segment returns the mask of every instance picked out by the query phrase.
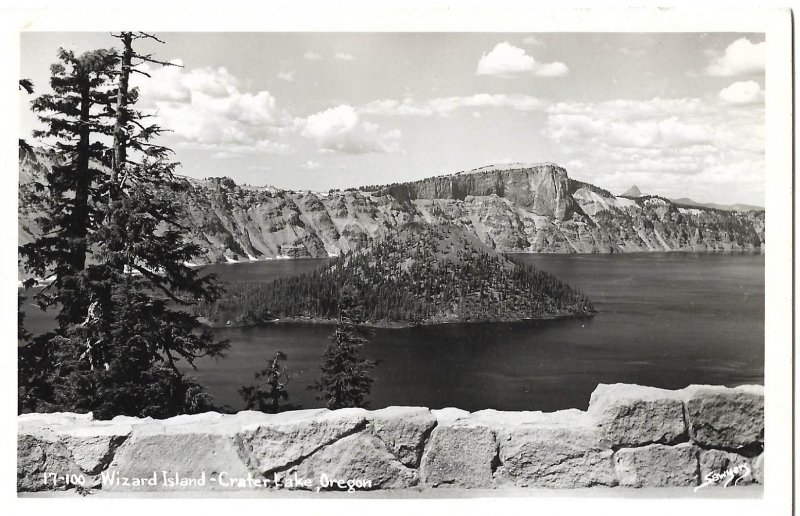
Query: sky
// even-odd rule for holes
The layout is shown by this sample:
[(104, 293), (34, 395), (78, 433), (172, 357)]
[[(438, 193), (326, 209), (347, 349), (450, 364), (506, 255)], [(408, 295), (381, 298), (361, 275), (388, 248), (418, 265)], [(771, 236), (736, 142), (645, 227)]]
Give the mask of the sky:
[[(766, 43), (763, 34), (715, 33), (158, 33), (164, 44), (145, 42), (139, 48), (182, 67), (147, 67), (150, 79), (137, 75), (141, 109), (154, 113), (159, 123), (172, 131), (159, 142), (172, 147), (181, 166), (177, 173), (193, 177), (229, 176), (238, 183), (320, 191), (337, 188), (414, 180), (493, 164), (554, 162), (567, 169), (569, 176), (620, 194), (635, 184), (644, 193), (704, 202), (764, 204), (764, 92)], [(20, 75), (33, 80), (37, 95), (48, 91), (49, 69), (60, 46), (77, 52), (114, 46), (118, 42), (107, 33), (64, 33), (28, 32), (21, 35)], [(21, 137), (28, 138), (38, 123), (29, 110), (30, 96), (20, 92)]]

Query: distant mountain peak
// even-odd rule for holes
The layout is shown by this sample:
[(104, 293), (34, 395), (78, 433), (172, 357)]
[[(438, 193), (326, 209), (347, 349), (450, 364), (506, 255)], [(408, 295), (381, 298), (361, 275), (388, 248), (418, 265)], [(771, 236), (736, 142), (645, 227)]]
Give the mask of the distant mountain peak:
[(625, 192), (621, 194), (621, 196), (628, 197), (639, 197), (643, 196), (639, 188), (634, 184), (634, 185)]

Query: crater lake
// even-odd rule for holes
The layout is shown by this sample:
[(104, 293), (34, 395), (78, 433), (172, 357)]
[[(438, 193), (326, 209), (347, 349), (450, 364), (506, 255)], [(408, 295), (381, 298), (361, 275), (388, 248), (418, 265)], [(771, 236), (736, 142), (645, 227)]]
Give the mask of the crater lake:
[[(692, 253), (674, 252), (638, 254), (516, 254), (517, 258), (552, 273), (588, 294), (599, 313), (593, 317), (508, 323), (449, 324), (398, 329), (371, 329), (365, 355), (380, 362), (375, 370), (370, 409), (402, 404), (437, 408), (453, 406), (472, 411), (481, 409), (549, 411), (570, 408), (586, 409), (591, 393), (598, 383), (635, 383), (673, 389), (695, 383), (734, 385), (764, 382), (764, 255), (744, 253)], [(230, 340), (231, 348), (224, 360), (200, 360), (195, 375), (213, 394), (216, 402), (238, 410), (244, 407), (236, 389), (252, 383), (252, 373), (279, 349), (289, 356), (285, 364), (295, 376), (289, 384), (290, 401), (306, 408), (324, 406), (305, 387), (319, 376), (320, 355), (329, 341), (333, 326), (298, 322), (215, 329), (216, 337)], [(266, 281), (311, 270), (328, 262), (324, 258), (213, 265), (206, 267), (223, 281)]]
[[(377, 362), (369, 407), (374, 409), (392, 405), (425, 406), (435, 408), (453, 406), (472, 411), (481, 409), (550, 411), (571, 408), (587, 409), (590, 395), (598, 383), (634, 383), (672, 389), (692, 384), (734, 385), (764, 382), (764, 255), (751, 253), (667, 253), (597, 254), (517, 254), (513, 256), (553, 274), (588, 294), (598, 312), (596, 316), (509, 323), (465, 323), (393, 329), (372, 328), (364, 353)], [(225, 359), (199, 359), (196, 371), (190, 371), (208, 388), (216, 404), (240, 411), (244, 406), (236, 390), (253, 382), (253, 373), (280, 349), (289, 356), (285, 363), (293, 377), (288, 386), (291, 402), (309, 408), (324, 406), (306, 387), (319, 377), (320, 356), (334, 328), (329, 324), (284, 323), (214, 329), (217, 338), (231, 341)], [(217, 274), (221, 281), (268, 282), (275, 278), (310, 271), (327, 263), (328, 259), (297, 259), (209, 265), (204, 270)], [(35, 335), (53, 327), (53, 312), (43, 313), (26, 301), (25, 327)]]

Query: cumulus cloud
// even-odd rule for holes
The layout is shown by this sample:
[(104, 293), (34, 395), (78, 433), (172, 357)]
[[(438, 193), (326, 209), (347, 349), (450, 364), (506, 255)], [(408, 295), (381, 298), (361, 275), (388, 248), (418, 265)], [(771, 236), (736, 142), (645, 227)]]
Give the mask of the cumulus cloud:
[(437, 114), (444, 115), (450, 114), (462, 108), (495, 107), (505, 107), (520, 111), (532, 111), (541, 109), (543, 104), (540, 100), (534, 97), (526, 95), (486, 94), (467, 96), (442, 97), (432, 99), (427, 103)]
[(306, 51), (303, 55), (304, 59), (311, 60), (321, 60), (323, 57), (319, 54), (315, 52), (311, 51)]
[(763, 73), (765, 69), (765, 57), (766, 43), (764, 42), (754, 44), (747, 38), (743, 37), (735, 41), (728, 46), (722, 54), (715, 57), (705, 70), (708, 75), (717, 76), (734, 76), (752, 74)]
[(403, 100), (387, 99), (372, 101), (359, 108), (359, 112), (372, 115), (391, 116), (448, 116), (464, 108), (508, 108), (519, 111), (534, 111), (543, 109), (544, 103), (536, 97), (526, 95), (490, 94), (483, 93), (469, 96), (461, 96), (439, 97), (420, 102), (409, 98)]
[(344, 53), (336, 53), (333, 58), (346, 61), (352, 61), (356, 59), (350, 54)]
[(562, 62), (542, 63), (538, 62), (524, 50), (507, 42), (500, 42), (488, 53), (484, 53), (478, 62), (477, 75), (490, 75), (502, 77), (511, 77), (521, 74), (531, 74), (543, 77), (558, 77), (568, 74), (568, 67)]
[(566, 138), (602, 138), (605, 144), (623, 147), (669, 148), (697, 144), (711, 143), (710, 127), (704, 124), (686, 123), (674, 116), (658, 120), (649, 119), (620, 121), (612, 118), (596, 117), (586, 114), (551, 114), (548, 118), (548, 123), (554, 128), (553, 137), (557, 139)]
[(543, 134), (552, 140), (562, 154), (589, 177), (581, 177), (613, 191), (623, 191), (634, 183), (653, 192), (677, 197), (698, 196), (707, 199), (720, 199), (714, 189), (726, 184), (727, 191), (721, 193), (732, 200), (741, 199), (735, 188), (751, 193), (764, 190), (764, 106), (715, 103), (695, 98), (655, 99), (648, 100), (619, 100), (591, 103), (567, 102), (554, 104), (546, 108), (547, 120)]
[(309, 170), (317, 170), (321, 168), (322, 167), (321, 163), (315, 161), (309, 160), (300, 165), (300, 167)]
[(537, 47), (544, 46), (544, 42), (535, 36), (527, 36), (522, 40), (523, 44), (524, 44)]
[(154, 112), (159, 124), (171, 130), (181, 145), (214, 151), (218, 155), (248, 152), (285, 153), (289, 147), (272, 139), (289, 120), (287, 114), (278, 109), (275, 97), (266, 90), (252, 92), (242, 91), (239, 80), (224, 67), (187, 69), (175, 67), (161, 67), (147, 70), (153, 78), (142, 80), (135, 74), (134, 85), (139, 87), (144, 109)]
[(361, 119), (356, 109), (349, 105), (343, 104), (314, 114), (299, 122), (301, 129), (301, 135), (315, 141), (321, 150), (326, 151), (350, 154), (357, 154), (394, 152), (399, 150), (400, 130), (381, 132), (378, 125)]
[(177, 147), (181, 148), (191, 148), (195, 150), (201, 150), (210, 152), (213, 159), (225, 159), (242, 156), (243, 154), (254, 153), (279, 154), (288, 154), (291, 150), (290, 146), (284, 143), (266, 140), (259, 140), (259, 141), (244, 143), (200, 143), (188, 141), (182, 141), (178, 143)]
[(722, 101), (731, 104), (749, 104), (762, 102), (764, 97), (764, 93), (760, 85), (754, 81), (742, 81), (734, 83), (720, 91), (719, 96)]
[(430, 106), (425, 103), (419, 103), (409, 99), (405, 99), (401, 101), (394, 99), (382, 99), (370, 102), (358, 109), (360, 113), (371, 115), (390, 116), (430, 116), (434, 114), (434, 110)]
[(292, 71), (284, 72), (286, 71), (282, 71), (277, 74), (278, 78), (284, 81), (289, 82), (294, 82), (294, 76), (296, 72), (297, 71)]

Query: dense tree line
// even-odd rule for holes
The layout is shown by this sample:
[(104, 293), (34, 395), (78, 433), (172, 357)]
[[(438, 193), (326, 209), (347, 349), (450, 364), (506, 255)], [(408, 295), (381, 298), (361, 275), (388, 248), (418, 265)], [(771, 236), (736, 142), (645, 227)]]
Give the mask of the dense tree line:
[(364, 306), (364, 322), (431, 323), (449, 321), (494, 321), (544, 317), (562, 314), (588, 314), (594, 311), (591, 303), (584, 294), (552, 275), (526, 263), (518, 263), (493, 252), (452, 225), (433, 226), (415, 223), (358, 252), (351, 252), (335, 259), (329, 265), (311, 272), (262, 284), (235, 283), (228, 286), (226, 294), (218, 302), (198, 305), (195, 312), (216, 322), (246, 324), (282, 317), (303, 317), (333, 319), (337, 318), (339, 293), (346, 283), (352, 285)]

